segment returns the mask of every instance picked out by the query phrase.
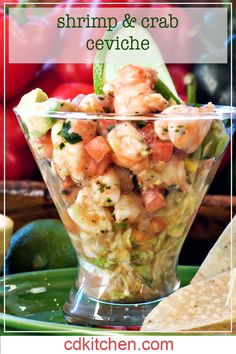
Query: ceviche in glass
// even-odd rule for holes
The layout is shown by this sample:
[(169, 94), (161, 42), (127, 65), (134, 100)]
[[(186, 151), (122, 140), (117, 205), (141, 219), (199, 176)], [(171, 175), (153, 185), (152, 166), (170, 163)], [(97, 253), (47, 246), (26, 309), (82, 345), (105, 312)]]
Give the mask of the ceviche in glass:
[(189, 106), (170, 97), (165, 97), (155, 89), (159, 74), (153, 69), (128, 64), (118, 69), (112, 81), (104, 85), (102, 94), (79, 95), (72, 100), (49, 98), (41, 89), (36, 89), (23, 96), (15, 111), (62, 220), (67, 230), (78, 257), (80, 266), (77, 279), (64, 309), (69, 322), (94, 324), (103, 323), (109, 325), (113, 321), (118, 325), (138, 325), (159, 300), (171, 293), (179, 287), (179, 281), (176, 275), (176, 267), (180, 250), (199, 207), (216, 171), (229, 140), (230, 129), (227, 125), (230, 116), (225, 109), (216, 108), (212, 102), (203, 105)]

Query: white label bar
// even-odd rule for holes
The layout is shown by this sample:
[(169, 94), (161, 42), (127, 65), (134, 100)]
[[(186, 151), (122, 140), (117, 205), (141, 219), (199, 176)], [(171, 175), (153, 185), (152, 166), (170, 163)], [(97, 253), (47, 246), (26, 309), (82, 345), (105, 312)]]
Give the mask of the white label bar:
[(122, 335), (109, 337), (105, 336), (94, 337), (70, 336), (6, 336), (1, 338), (2, 343), (1, 348), (1, 354), (12, 354), (16, 353), (33, 354), (54, 353), (58, 354), (73, 353), (99, 353), (106, 352), (106, 354), (115, 353), (119, 354), (123, 352), (132, 354), (141, 353), (171, 352), (177, 354), (190, 354), (209, 353), (220, 354), (224, 353), (231, 354), (235, 353), (236, 343), (236, 336), (229, 335), (219, 336), (214, 335), (196, 336), (146, 336), (123, 336)]

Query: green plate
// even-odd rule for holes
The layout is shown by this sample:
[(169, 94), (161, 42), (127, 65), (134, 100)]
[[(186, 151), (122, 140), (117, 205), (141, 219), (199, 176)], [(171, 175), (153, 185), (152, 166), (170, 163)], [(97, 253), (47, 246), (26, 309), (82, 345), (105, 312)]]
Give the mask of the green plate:
[[(6, 331), (25, 331), (40, 332), (44, 331), (51, 332), (57, 332), (59, 331), (63, 333), (71, 331), (84, 335), (113, 335), (119, 333), (131, 333), (128, 331), (122, 331), (79, 326), (67, 325), (64, 319), (62, 310), (64, 303), (67, 298), (69, 291), (76, 277), (77, 269), (73, 268), (71, 269), (62, 269), (22, 273), (8, 276), (5, 278), (6, 290), (6, 306), (5, 325)], [(178, 266), (178, 272), (181, 282), (181, 286), (187, 285), (197, 271), (197, 267), (189, 266)], [(4, 306), (4, 279), (0, 277), (0, 311), (3, 312)], [(4, 315), (0, 312), (0, 326), (4, 324)]]

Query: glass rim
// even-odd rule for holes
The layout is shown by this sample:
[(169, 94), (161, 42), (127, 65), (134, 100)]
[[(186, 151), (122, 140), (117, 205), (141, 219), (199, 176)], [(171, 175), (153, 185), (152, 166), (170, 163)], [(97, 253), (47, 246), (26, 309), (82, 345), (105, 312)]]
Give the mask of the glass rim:
[[(16, 114), (20, 116), (24, 114), (28, 114), (40, 117), (45, 117), (59, 119), (77, 119), (82, 120), (91, 119), (96, 120), (100, 119), (109, 120), (131, 121), (150, 120), (150, 121), (155, 120), (159, 118), (164, 119), (173, 119), (177, 118), (183, 120), (190, 120), (223, 119), (231, 119), (236, 120), (236, 107), (232, 106), (219, 105), (215, 105), (215, 112), (203, 113), (161, 113), (154, 113), (126, 114), (108, 113), (86, 112), (77, 112), (55, 111), (38, 110), (26, 109), (19, 109), (14, 106), (13, 110)], [(191, 107), (194, 107), (194, 105), (187, 105)]]

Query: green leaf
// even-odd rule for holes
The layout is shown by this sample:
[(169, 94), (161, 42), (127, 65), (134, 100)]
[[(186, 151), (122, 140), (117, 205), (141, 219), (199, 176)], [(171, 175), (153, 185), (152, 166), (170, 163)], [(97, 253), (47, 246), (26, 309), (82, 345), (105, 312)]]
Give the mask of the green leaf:
[(63, 122), (63, 124), (61, 132), (59, 133), (67, 142), (71, 144), (75, 144), (81, 141), (82, 141), (82, 137), (78, 134), (73, 132), (71, 134), (69, 131), (71, 127), (71, 123), (70, 121), (68, 122)]
[(107, 129), (108, 132), (112, 131), (114, 129), (114, 125), (109, 125)]

